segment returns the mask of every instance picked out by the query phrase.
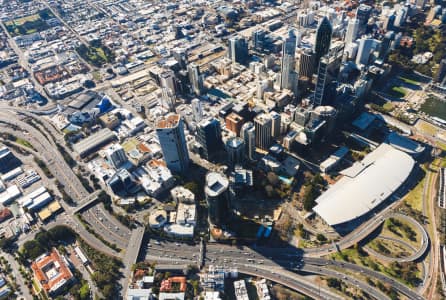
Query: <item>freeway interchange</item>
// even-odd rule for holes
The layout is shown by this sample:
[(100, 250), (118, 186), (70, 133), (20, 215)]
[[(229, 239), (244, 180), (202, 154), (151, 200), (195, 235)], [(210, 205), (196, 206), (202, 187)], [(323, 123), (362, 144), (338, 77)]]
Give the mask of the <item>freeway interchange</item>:
[[(262, 272), (269, 272), (269, 275), (277, 280), (272, 280), (277, 282), (281, 279), (294, 280), (298, 275), (294, 273), (309, 273), (329, 276), (344, 280), (348, 283), (358, 286), (364, 291), (378, 299), (382, 299), (383, 294), (375, 288), (360, 280), (331, 269), (332, 267), (360, 274), (367, 277), (376, 279), (392, 286), (399, 292), (410, 299), (425, 299), (403, 284), (396, 280), (373, 270), (353, 264), (339, 261), (313, 257), (308, 257), (301, 249), (297, 249), (293, 247), (281, 248), (234, 246), (229, 246), (220, 244), (208, 243), (205, 248), (204, 258), (205, 264), (212, 264), (232, 267), (236, 267), (239, 271), (243, 273), (244, 268), (249, 268), (252, 272), (262, 270)], [(199, 245), (179, 243), (156, 239), (157, 240), (151, 240), (144, 247), (146, 260), (162, 264), (182, 266), (196, 263), (200, 253), (200, 249)], [(321, 297), (327, 299), (332, 299), (329, 297)], [(305, 288), (305, 283), (301, 285)], [(284, 272), (286, 270), (293, 272)]]

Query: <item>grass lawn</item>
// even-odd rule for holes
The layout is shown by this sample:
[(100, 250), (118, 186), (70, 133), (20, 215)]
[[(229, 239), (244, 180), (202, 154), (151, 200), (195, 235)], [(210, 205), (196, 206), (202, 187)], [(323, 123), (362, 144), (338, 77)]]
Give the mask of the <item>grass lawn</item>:
[(386, 92), (393, 97), (402, 98), (406, 96), (406, 92), (404, 88), (396, 86), (393, 87)]
[(92, 72), (93, 79), (97, 81), (101, 81), (102, 79), (102, 77), (99, 71), (96, 71)]
[(398, 80), (399, 79), (403, 81), (408, 84), (417, 85), (419, 85), (419, 82), (415, 80), (402, 76), (398, 76)]
[[(404, 284), (409, 285), (407, 286), (412, 286), (412, 284), (403, 280), (400, 276), (397, 276), (388, 263), (384, 263), (375, 258), (370, 256), (366, 253), (364, 254), (360, 254), (359, 251), (353, 248), (345, 249), (340, 253), (331, 254), (329, 258), (339, 261), (344, 261), (357, 264), (357, 265), (364, 266), (392, 277)], [(421, 268), (420, 264), (416, 264), (417, 269), (416, 276), (420, 278), (421, 276)]]
[(26, 22), (32, 22), (37, 20), (40, 18), (39, 14), (35, 14), (24, 17), (18, 18), (14, 20), (9, 21), (5, 23), (6, 26), (13, 25), (20, 26), (24, 24)]
[(17, 138), (16, 142), (21, 145), (22, 145), (31, 149), (33, 149), (32, 145), (27, 141), (23, 139), (19, 138)]
[(406, 194), (404, 198), (403, 198), (405, 202), (407, 202), (412, 208), (421, 212), (422, 211), (423, 199), (423, 192), (424, 184), (426, 180), (425, 176), (410, 192)]
[(385, 110), (390, 112), (391, 111), (394, 109), (394, 106), (392, 102), (387, 102), (383, 105), (383, 109), (385, 109)]
[(36, 294), (40, 293), (40, 289), (41, 290), (39, 286), (33, 277), (32, 281), (32, 285)]
[(419, 120), (416, 124), (417, 129), (421, 131), (425, 134), (433, 136), (436, 135), (439, 130), (437, 127), (423, 120)]
[(412, 254), (414, 252), (413, 251), (401, 243), (397, 243), (397, 242), (384, 239), (377, 237), (368, 243), (367, 246), (368, 246), (376, 252), (389, 257), (406, 257)]
[[(437, 141), (436, 146), (441, 149), (441, 150), (446, 151), (446, 143), (441, 142)], [(445, 167), (444, 165), (443, 167)]]
[(97, 55), (103, 59), (105, 61), (107, 61), (107, 57), (102, 48), (94, 48), (94, 51), (95, 49)]
[(399, 226), (395, 226), (395, 232), (389, 230), (387, 226), (388, 220), (387, 220), (382, 228), (380, 235), (397, 239), (400, 239), (418, 249), (420, 247), (421, 241), (421, 234), (411, 223), (405, 222), (407, 221), (399, 218), (393, 218), (395, 219), (399, 222), (401, 222), (401, 224), (409, 226), (415, 233), (414, 239), (412, 240), (409, 239), (406, 232)]

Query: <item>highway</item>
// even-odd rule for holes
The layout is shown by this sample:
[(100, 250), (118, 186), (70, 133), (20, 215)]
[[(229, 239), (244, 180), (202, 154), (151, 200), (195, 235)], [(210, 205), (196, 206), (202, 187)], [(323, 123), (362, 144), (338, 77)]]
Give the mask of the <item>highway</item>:
[[(291, 247), (283, 248), (278, 248), (258, 247), (254, 248), (244, 247), (236, 247), (219, 244), (213, 244), (211, 243), (206, 245), (205, 264), (212, 264), (232, 266), (238, 264), (244, 264), (248, 261), (258, 266), (281, 267), (291, 270), (301, 272), (303, 267), (312, 266), (322, 269), (326, 269), (330, 267), (335, 267), (353, 272), (362, 274), (369, 277), (391, 285), (399, 292), (411, 299), (424, 299), (414, 291), (398, 281), (383, 274), (361, 266), (340, 261), (330, 260), (322, 258), (308, 257), (303, 256), (302, 250)], [(144, 246), (147, 252), (146, 259), (155, 262), (180, 265), (186, 263), (194, 263), (199, 253), (199, 245), (193, 245), (181, 244), (160, 240), (150, 240), (148, 245)], [(343, 275), (338, 279), (343, 279)]]
[[(432, 243), (432, 248), (429, 257), (430, 261), (426, 283), (423, 287), (420, 292), (427, 295), (426, 299), (433, 299), (436, 292), (438, 273), (440, 271), (440, 246), (436, 223), (435, 213), (437, 192), (435, 192), (435, 184), (438, 173), (431, 171), (432, 163), (428, 169), (423, 191), (423, 215), (431, 222), (428, 224), (424, 224), (426, 229), (430, 231), (433, 235), (431, 239)], [(432, 194), (427, 194), (429, 190)]]
[(388, 215), (388, 218), (398, 218), (403, 219), (407, 222), (413, 225), (417, 228), (418, 233), (421, 234), (421, 244), (420, 248), (415, 251), (412, 255), (405, 257), (388, 257), (381, 255), (379, 255), (382, 259), (390, 261), (404, 262), (408, 262), (415, 261), (422, 257), (425, 254), (429, 247), (429, 237), (427, 232), (423, 226), (418, 222), (414, 219), (406, 215), (393, 213)]

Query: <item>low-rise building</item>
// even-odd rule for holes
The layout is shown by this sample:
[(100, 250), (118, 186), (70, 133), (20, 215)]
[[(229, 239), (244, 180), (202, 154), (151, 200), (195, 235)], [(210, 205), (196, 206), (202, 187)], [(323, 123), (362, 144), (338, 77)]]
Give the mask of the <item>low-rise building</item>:
[(55, 295), (59, 292), (74, 279), (74, 277), (65, 258), (61, 255), (59, 253), (57, 249), (53, 248), (50, 253), (46, 253), (36, 258), (32, 264), (31, 269), (33, 270), (35, 281), (47, 294), (51, 295)]

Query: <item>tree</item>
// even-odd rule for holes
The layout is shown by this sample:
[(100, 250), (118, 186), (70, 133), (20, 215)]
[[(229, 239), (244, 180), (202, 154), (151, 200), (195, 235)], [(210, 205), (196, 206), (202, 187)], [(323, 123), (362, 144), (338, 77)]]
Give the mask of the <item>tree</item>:
[(318, 241), (323, 242), (327, 241), (327, 239), (323, 234), (319, 233), (316, 237)]
[(8, 249), (13, 245), (14, 241), (12, 238), (2, 238), (0, 241), (0, 248), (5, 251), (6, 250)]
[(79, 291), (79, 296), (81, 300), (85, 300), (89, 299), (90, 291), (88, 284), (89, 283), (86, 283), (82, 285)]
[(277, 175), (276, 174), (272, 172), (268, 172), (267, 175), (267, 179), (270, 184), (274, 186), (275, 186), (279, 183), (279, 179)]
[(191, 181), (184, 184), (184, 187), (189, 190), (195, 195), (197, 195), (199, 192), (199, 187), (197, 183), (193, 181)]
[(307, 211), (311, 211), (312, 209), (315, 205), (315, 200), (319, 195), (320, 193), (315, 186), (311, 184), (305, 188), (304, 196), (303, 197), (303, 201), (304, 209)]
[(35, 240), (31, 240), (26, 242), (25, 242), (23, 246), (23, 255), (27, 258), (33, 260), (42, 254), (47, 250), (41, 246), (40, 243)]

